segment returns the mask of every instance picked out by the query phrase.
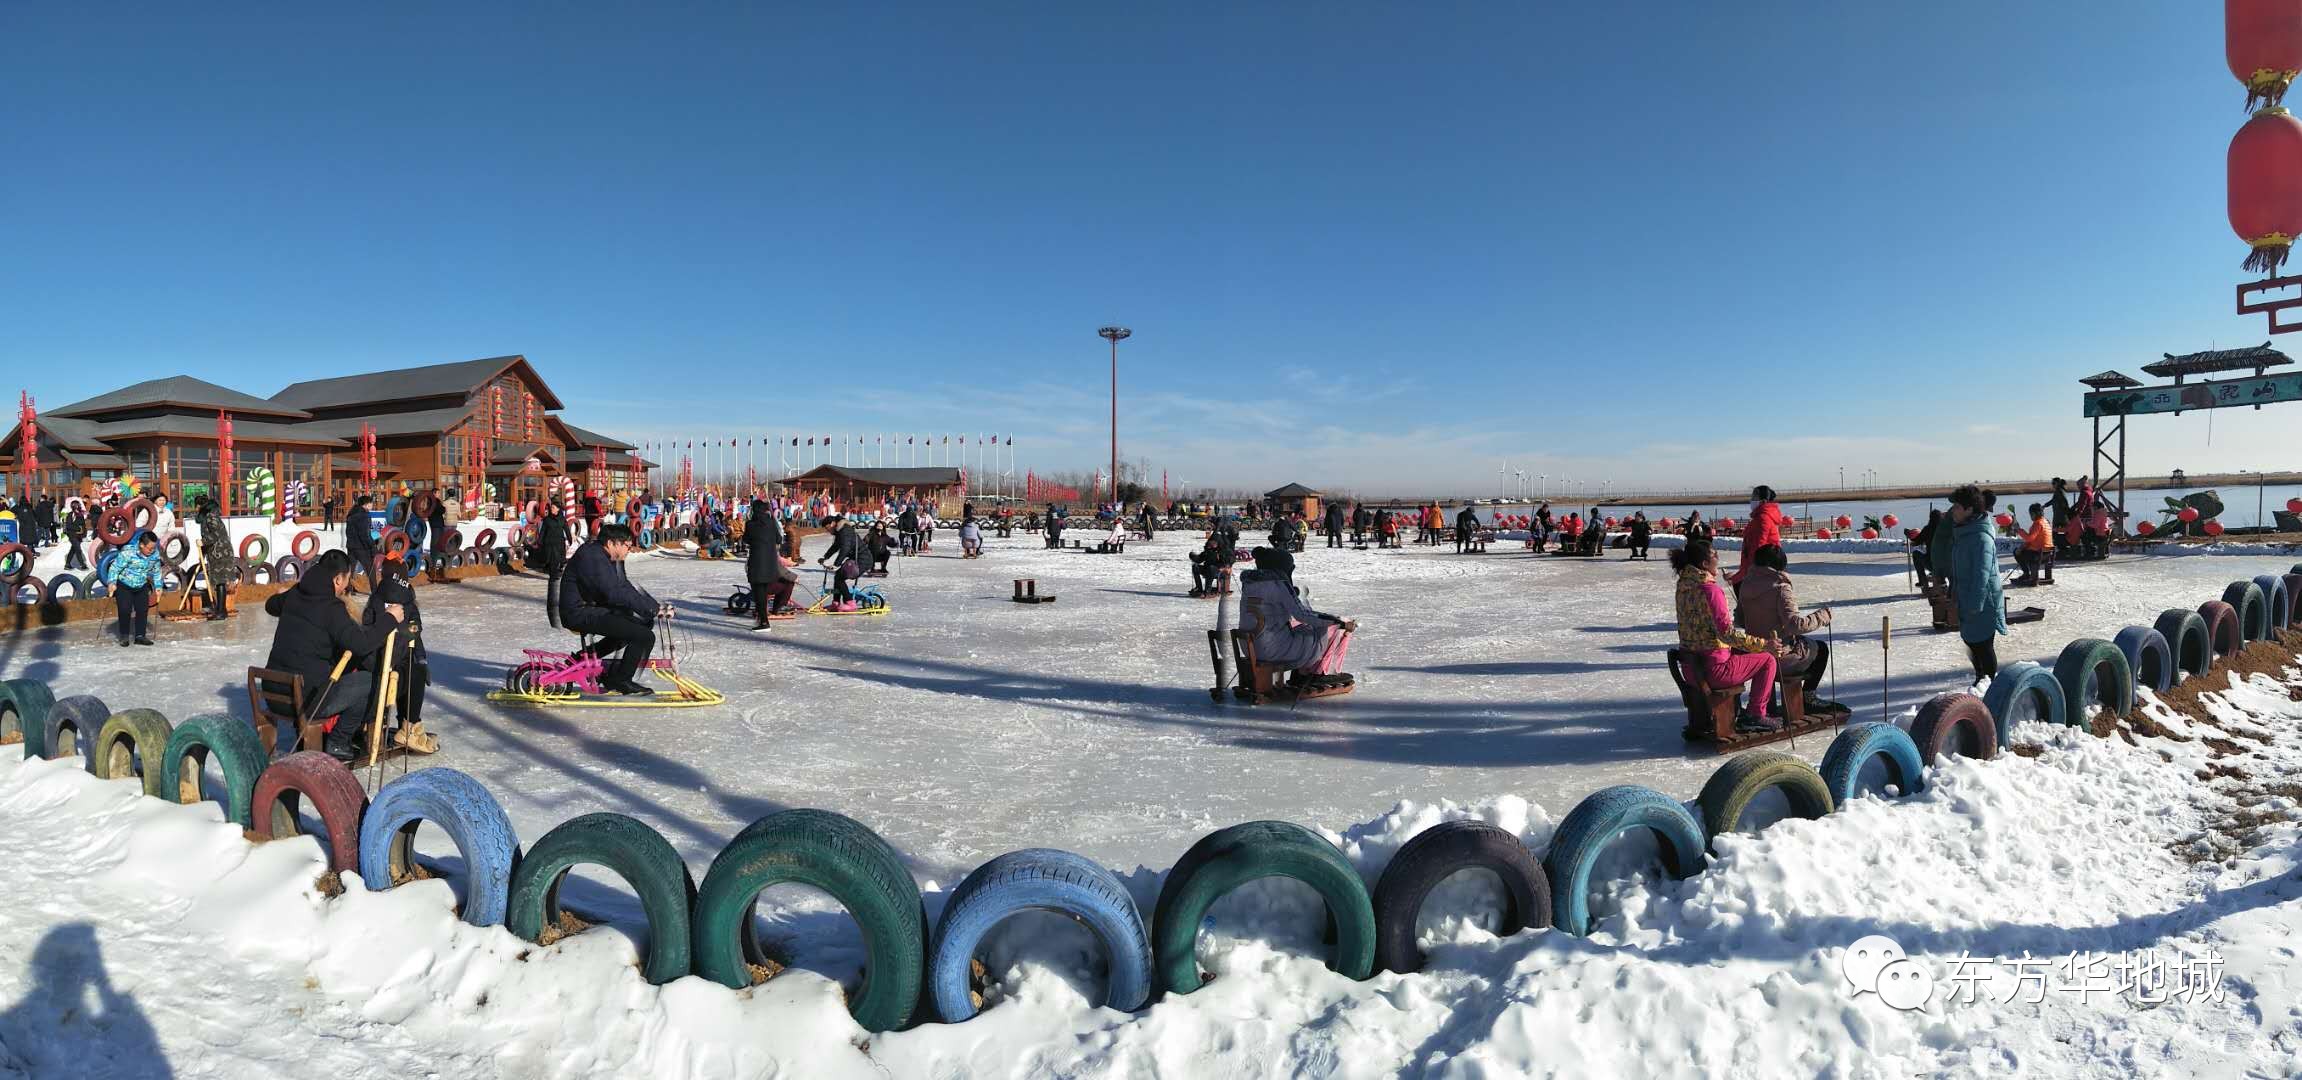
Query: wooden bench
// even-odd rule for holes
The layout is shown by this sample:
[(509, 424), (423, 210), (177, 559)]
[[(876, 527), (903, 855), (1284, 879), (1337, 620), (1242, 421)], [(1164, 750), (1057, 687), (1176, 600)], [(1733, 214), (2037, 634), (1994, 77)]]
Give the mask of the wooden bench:
[(1051, 594), (1043, 595), (1037, 593), (1035, 579), (1013, 579), (1014, 593), (1011, 598), (1012, 602), (1028, 604), (1054, 603), (1058, 597)]
[[(1791, 739), (1796, 736), (1839, 726), (1849, 718), (1849, 710), (1834, 703), (1809, 715), (1804, 703), (1804, 683), (1802, 675), (1778, 675), (1782, 727), (1773, 731), (1739, 732), (1735, 730), (1742, 689), (1712, 689), (1702, 681), (1696, 656), (1674, 647), (1666, 652), (1666, 665), (1687, 709), (1687, 723), (1683, 734), (1691, 741), (1707, 741), (1720, 753)], [(1754, 686), (1752, 692), (1762, 692)]]
[[(246, 686), (251, 706), (251, 722), (268, 759), (275, 759), (302, 749), (319, 749), (325, 730), (325, 720), (316, 717), (308, 719), (303, 681), (299, 674), (250, 666), (247, 670)], [(282, 729), (295, 732), (295, 743), (284, 748), (275, 748), (278, 734)]]
[[(1237, 679), (1232, 693), (1237, 700), (1252, 705), (1268, 701), (1297, 701), (1350, 694), (1356, 685), (1352, 683), (1317, 688), (1300, 685), (1294, 670), (1260, 663), (1255, 657), (1253, 639), (1264, 623), (1264, 614), (1259, 603), (1251, 599), (1243, 599), (1241, 614), (1243, 626), (1230, 630), (1233, 659), (1237, 668)], [(1219, 631), (1209, 630), (1210, 648), (1219, 667), (1221, 662)]]

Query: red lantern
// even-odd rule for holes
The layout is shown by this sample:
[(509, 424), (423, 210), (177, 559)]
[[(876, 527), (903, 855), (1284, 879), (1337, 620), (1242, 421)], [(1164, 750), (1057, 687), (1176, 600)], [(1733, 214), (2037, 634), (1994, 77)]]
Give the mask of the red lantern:
[(2278, 105), (2298, 71), (2302, 71), (2302, 7), (2291, 0), (2225, 0), (2226, 61), (2232, 73), (2248, 90), (2246, 108), (2251, 111), (2262, 105)]
[(2145, 521), (2139, 523), (2136, 527), (2136, 531), (2139, 536), (2148, 537), (2154, 534), (2156, 530), (2156, 526), (2151, 522)]
[(1834, 524), (1841, 529), (1845, 529), (1851, 527), (1853, 523), (1851, 518), (1844, 515), (1840, 515), (1834, 520)]
[(2189, 523), (2197, 521), (2201, 515), (2199, 510), (2195, 507), (2186, 506), (2178, 512), (2177, 516), (2183, 523)]
[(1617, 527), (1619, 523), (1616, 517), (1610, 516), (1605, 519), (1605, 525), (1610, 528)]
[(2285, 506), (2290, 513), (2302, 514), (2302, 498), (2289, 499)]
[(1818, 528), (1815, 533), (1816, 540), (1829, 540), (1833, 538), (1833, 534), (1829, 528)]
[(2242, 268), (2267, 275), (2275, 273), (2285, 260), (2295, 236), (2302, 233), (2302, 123), (2282, 108), (2265, 108), (2247, 121), (2233, 138), (2227, 155), (2227, 199), (2229, 220), (2236, 234), (2253, 248)]
[(1873, 540), (1877, 539), (1879, 534), (1876, 529), (1866, 527), (1860, 533), (1861, 538), (1865, 540)]
[(1899, 520), (1896, 515), (1888, 514), (1881, 517), (1881, 524), (1887, 528), (1893, 528), (1899, 526)]
[(2222, 535), (2225, 530), (2223, 525), (2217, 520), (2208, 520), (2201, 528), (2205, 535), (2212, 537)]
[(1719, 526), (1723, 529), (1732, 529), (1735, 525), (1735, 520), (1729, 517), (1719, 519)]
[(1918, 534), (1917, 529), (1904, 529), (1906, 541), (1916, 541)]
[(1994, 518), (1995, 523), (2002, 528), (2012, 527), (2014, 519), (2010, 514), (2002, 513)]

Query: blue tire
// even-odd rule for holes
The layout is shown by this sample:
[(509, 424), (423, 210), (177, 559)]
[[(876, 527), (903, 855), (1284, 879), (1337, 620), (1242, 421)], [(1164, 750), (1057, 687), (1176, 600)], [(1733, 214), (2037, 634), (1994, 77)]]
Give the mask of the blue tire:
[(2266, 574), (2257, 576), (2251, 580), (2265, 595), (2269, 629), (2281, 630), (2289, 626), (2293, 621), (2292, 603), (2294, 598), (2288, 591), (2283, 578), (2277, 575)]
[(104, 702), (91, 695), (74, 695), (55, 702), (49, 711), (43, 738), (43, 756), (53, 759), (72, 754), (93, 758), (92, 747), (111, 712)]
[(1589, 929), (1588, 894), (1593, 867), (1605, 847), (1618, 836), (1637, 827), (1651, 829), (1659, 839), (1667, 871), (1681, 880), (1700, 872), (1707, 863), (1702, 826), (1682, 804), (1647, 787), (1625, 784), (1602, 789), (1577, 804), (1556, 829), (1544, 865), (1552, 896), (1555, 928), (1576, 936), (1585, 936)]
[[(172, 729), (161, 756), (161, 794), (185, 806), (204, 800), (200, 774), (206, 758), (216, 759), (225, 787), (224, 809), (227, 819), (246, 829), (253, 828), (253, 795), (256, 782), (270, 762), (250, 722), (226, 713), (209, 713), (190, 718)], [(189, 770), (184, 767), (188, 758), (195, 762)]]
[(945, 1022), (958, 1023), (976, 1014), (969, 987), (973, 956), (988, 932), (1010, 916), (1024, 910), (1046, 910), (1068, 915), (1093, 931), (1103, 946), (1109, 972), (1104, 1005), (1128, 1013), (1142, 1008), (1151, 993), (1154, 960), (1148, 934), (1132, 896), (1105, 868), (1081, 856), (1055, 849), (1029, 849), (1001, 855), (974, 870), (954, 891), (935, 928), (927, 975), (938, 1014)]
[(2027, 707), (2030, 718), (2053, 724), (2065, 723), (2067, 712), (2063, 688), (2053, 672), (2034, 662), (2020, 661), (2003, 666), (1994, 677), (1983, 701), (1994, 720), (1998, 744), (2005, 745), (2008, 741), (2008, 735), (2017, 718)]
[(54, 699), (46, 683), (40, 680), (19, 678), (0, 681), (0, 736), (12, 733), (21, 734), (24, 758), (46, 758), (46, 735)]
[(91, 573), (81, 581), (85, 597), (90, 599), (107, 598), (110, 594), (110, 587), (99, 574)]
[(428, 821), (447, 832), (465, 859), (468, 875), (461, 916), (466, 923), (483, 926), (502, 924), (507, 907), (511, 876), (520, 856), (515, 830), (502, 808), (481, 783), (462, 772), (440, 766), (412, 772), (383, 786), (368, 809), (360, 827), (360, 874), (371, 891), (384, 891), (408, 879), (416, 869), (412, 842), (417, 824)]
[(1848, 726), (1833, 740), (1822, 762), (1819, 772), (1837, 807), (1843, 807), (1858, 796), (1858, 777), (1872, 760), (1883, 759), (1887, 764), (1891, 782), (1906, 796), (1924, 790), (1925, 784), (1924, 771), (1917, 746), (1906, 731), (1890, 723), (1866, 722)]
[(94, 573), (101, 580), (109, 580), (108, 570), (121, 554), (121, 549), (114, 548), (106, 551), (98, 556), (94, 565)]
[(2267, 637), (2270, 627), (2267, 597), (2264, 589), (2252, 581), (2237, 581), (2227, 586), (2222, 598), (2237, 613), (2239, 630), (2244, 643), (2258, 641)]
[(2113, 642), (2126, 657), (2136, 686), (2162, 694), (2170, 690), (2174, 684), (2176, 668), (2171, 647), (2164, 636), (2152, 627), (2130, 626), (2118, 632)]
[(2092, 638), (2080, 638), (2069, 643), (2057, 658), (2054, 669), (2055, 677), (2062, 687), (2065, 705), (2065, 722), (2072, 727), (2088, 727), (2087, 709), (2097, 703), (2121, 718), (2132, 711), (2134, 700), (2134, 676), (2123, 652), (2115, 644)]
[(2154, 627), (2168, 643), (2175, 661), (2175, 683), (2184, 678), (2204, 673), (2211, 665), (2214, 658), (2208, 625), (2203, 617), (2195, 611), (2177, 608), (2164, 611), (2154, 623)]

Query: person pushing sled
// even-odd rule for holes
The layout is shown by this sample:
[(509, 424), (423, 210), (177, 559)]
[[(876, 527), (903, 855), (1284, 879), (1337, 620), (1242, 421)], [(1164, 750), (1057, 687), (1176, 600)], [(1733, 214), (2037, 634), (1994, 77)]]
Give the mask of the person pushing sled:
[[(677, 673), (675, 651), (667, 626), (673, 610), (628, 580), (624, 565), (634, 540), (628, 525), (602, 525), (594, 541), (579, 548), (568, 561), (565, 582), (558, 598), (559, 624), (592, 640), (572, 654), (526, 649), (527, 660), (508, 673), (504, 688), (487, 695), (490, 701), (549, 705), (685, 707), (718, 704), (725, 697)], [(672, 685), (674, 693), (662, 695), (636, 681), (636, 674), (645, 668)], [(667, 655), (660, 660), (651, 656), (660, 636)]]

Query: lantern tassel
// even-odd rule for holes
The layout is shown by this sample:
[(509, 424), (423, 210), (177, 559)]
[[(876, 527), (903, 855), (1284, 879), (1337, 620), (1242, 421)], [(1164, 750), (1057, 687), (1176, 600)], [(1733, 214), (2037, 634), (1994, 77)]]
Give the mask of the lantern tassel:
[(2274, 276), (2282, 268), (2290, 253), (2292, 237), (2275, 234), (2255, 242), (2249, 255), (2242, 265), (2245, 270), (2260, 273), (2267, 277)]
[(2256, 69), (2245, 81), (2248, 91), (2245, 109), (2250, 114), (2262, 108), (2281, 106), (2285, 95), (2299, 73), (2289, 70), (2264, 69)]

